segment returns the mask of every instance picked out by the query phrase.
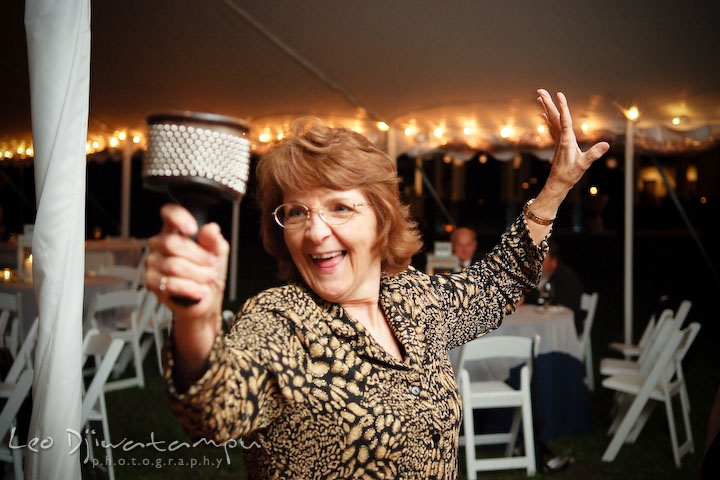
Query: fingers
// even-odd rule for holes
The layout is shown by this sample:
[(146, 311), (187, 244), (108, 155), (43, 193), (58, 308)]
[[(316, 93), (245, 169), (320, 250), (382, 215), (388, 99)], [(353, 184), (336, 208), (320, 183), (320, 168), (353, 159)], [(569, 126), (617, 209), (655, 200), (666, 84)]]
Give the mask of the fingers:
[(203, 226), (198, 233), (197, 241), (200, 246), (218, 257), (225, 257), (229, 252), (229, 244), (223, 236), (220, 227), (215, 223), (211, 223)]
[(610, 146), (607, 142), (598, 142), (585, 152), (584, 156), (588, 166), (598, 159), (608, 151)]
[[(200, 283), (194, 279), (190, 279), (177, 276), (167, 275), (163, 275), (161, 271), (157, 269), (149, 269), (146, 278), (146, 284), (147, 288), (157, 295), (160, 300), (167, 304), (169, 297), (176, 296), (184, 297), (196, 300), (201, 300), (209, 296), (210, 290), (208, 285)], [(178, 305), (173, 302), (172, 306), (174, 310)]]
[(571, 142), (576, 142), (572, 124), (572, 119), (566, 97), (562, 92), (558, 92), (557, 94), (560, 116), (561, 135), (564, 141)]
[(538, 95), (539, 93), (538, 101), (543, 107), (545, 111), (546, 116), (545, 117), (551, 128), (556, 128), (558, 132), (560, 129), (560, 113), (558, 109), (552, 99), (549, 93), (544, 89), (537, 90)]
[(166, 204), (161, 209), (160, 214), (163, 221), (163, 225), (162, 232), (166, 233), (175, 232), (179, 232), (188, 237), (192, 237), (197, 233), (198, 227), (196, 220), (188, 210), (177, 204)]

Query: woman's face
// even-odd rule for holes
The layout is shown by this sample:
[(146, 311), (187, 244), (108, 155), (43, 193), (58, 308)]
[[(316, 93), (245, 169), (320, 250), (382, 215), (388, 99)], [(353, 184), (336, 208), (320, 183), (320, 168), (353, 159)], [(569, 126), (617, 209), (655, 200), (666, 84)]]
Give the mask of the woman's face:
[(328, 301), (345, 305), (377, 298), (381, 272), (381, 257), (375, 246), (377, 235), (377, 219), (373, 207), (369, 205), (357, 206), (353, 217), (348, 221), (340, 225), (330, 225), (320, 218), (318, 208), (325, 213), (351, 208), (357, 204), (368, 204), (367, 200), (361, 191), (356, 189), (344, 191), (320, 188), (309, 191), (285, 193), (284, 203), (294, 202), (303, 204), (311, 209), (310, 219), (297, 228), (284, 230), (284, 238), (295, 265), (309, 287), (318, 295)]

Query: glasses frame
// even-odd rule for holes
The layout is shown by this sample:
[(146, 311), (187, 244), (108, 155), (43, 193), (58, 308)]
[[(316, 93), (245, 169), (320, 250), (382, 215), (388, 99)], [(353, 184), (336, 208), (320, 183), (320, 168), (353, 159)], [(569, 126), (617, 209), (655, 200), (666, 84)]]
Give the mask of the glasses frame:
[[(317, 211), (319, 218), (325, 223), (330, 226), (336, 226), (346, 224), (355, 217), (357, 207), (370, 206), (370, 203), (364, 202), (352, 203), (353, 213), (346, 220), (339, 223), (330, 223), (325, 217), (325, 213), (321, 207), (311, 208), (306, 205), (299, 202), (288, 202), (282, 204), (275, 208), (271, 214), (278, 225), (284, 229), (293, 230), (305, 227), (311, 219), (311, 214), (313, 211)], [(304, 223), (298, 223), (297, 226), (286, 226), (279, 220), (278, 213), (282, 207), (290, 204), (294, 205), (298, 205), (302, 207), (306, 210), (306, 221)]]

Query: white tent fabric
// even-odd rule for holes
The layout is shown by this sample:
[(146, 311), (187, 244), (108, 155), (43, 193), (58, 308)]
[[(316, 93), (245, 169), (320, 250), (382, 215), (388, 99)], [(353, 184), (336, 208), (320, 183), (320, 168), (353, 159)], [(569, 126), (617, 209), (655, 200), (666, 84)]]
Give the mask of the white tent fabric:
[(72, 454), (68, 445), (69, 429), (80, 432), (81, 385), (81, 351), (84, 263), (84, 225), (86, 162), (85, 157), (89, 101), (90, 31), (90, 6), (88, 0), (26, 0), (25, 20), (28, 49), (35, 158), (35, 171), (37, 214), (33, 240), (33, 274), (40, 318), (33, 389), (33, 410), (29, 436), (53, 445), (36, 453), (26, 450), (26, 479), (81, 479), (78, 449)]

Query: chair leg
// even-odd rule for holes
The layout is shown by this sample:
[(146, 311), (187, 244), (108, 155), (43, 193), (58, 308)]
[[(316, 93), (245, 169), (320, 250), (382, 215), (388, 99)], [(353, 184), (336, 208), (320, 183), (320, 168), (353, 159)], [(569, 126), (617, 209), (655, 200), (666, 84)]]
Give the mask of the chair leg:
[(15, 479), (20, 480), (24, 478), (23, 473), (23, 463), (22, 452), (18, 449), (13, 449), (12, 454), (13, 462), (13, 466)]
[(592, 355), (591, 346), (588, 337), (588, 343), (586, 347), (585, 363), (586, 375), (585, 382), (587, 386), (590, 391), (595, 391), (594, 379), (594, 375)]
[(513, 452), (517, 441), (517, 436), (519, 431), (520, 423), (522, 418), (521, 409), (516, 407), (513, 417), (510, 433), (511, 437), (506, 447), (505, 456), (509, 457), (513, 456)]
[(672, 396), (667, 394), (664, 402), (667, 416), (670, 437), (674, 460), (677, 468), (680, 468), (680, 456), (679, 452), (677, 434), (676, 430), (673, 410), (672, 405)]
[(654, 409), (657, 404), (657, 401), (650, 399), (639, 416), (628, 437), (626, 443), (635, 443), (643, 429)]
[(532, 477), (536, 472), (536, 465), (535, 452), (534, 435), (532, 415), (532, 409), (529, 402), (525, 401), (522, 406), (524, 441), (525, 454), (527, 462), (527, 475)]
[(140, 337), (136, 337), (131, 340), (134, 358), (134, 364), (136, 371), (136, 377), (138, 381), (140, 388), (144, 388), (144, 374), (142, 362), (142, 355), (140, 345)]
[(471, 408), (469, 411), (463, 412), (465, 444), (466, 464), (467, 476), (468, 480), (476, 480), (477, 476), (475, 468), (475, 462), (476, 460), (474, 439), (475, 435), (473, 421), (473, 412)]
[[(687, 392), (683, 383), (680, 393), (680, 397), (681, 407), (685, 429), (686, 435), (686, 441), (688, 448), (691, 453), (694, 453), (694, 442), (690, 420), (689, 416), (690, 408), (689, 400), (687, 396)], [(685, 395), (682, 395), (684, 391)]]
[(612, 436), (616, 431), (630, 406), (632, 399), (633, 398), (620, 392), (616, 392), (613, 406), (611, 410), (612, 421), (608, 429), (607, 434)]
[(608, 462), (613, 461), (631, 430), (638, 416), (646, 404), (649, 397), (649, 392), (641, 392), (641, 394), (635, 397), (619, 425), (616, 432), (603, 455), (602, 460)]
[(110, 433), (107, 412), (104, 395), (102, 392), (99, 396), (99, 400), (103, 433), (106, 446), (106, 463), (110, 480), (115, 480)]
[(162, 378), (163, 373), (161, 348), (162, 349), (163, 340), (159, 325), (157, 324), (156, 319), (153, 319), (153, 331), (155, 347), (157, 358), (157, 363), (160, 374)]

